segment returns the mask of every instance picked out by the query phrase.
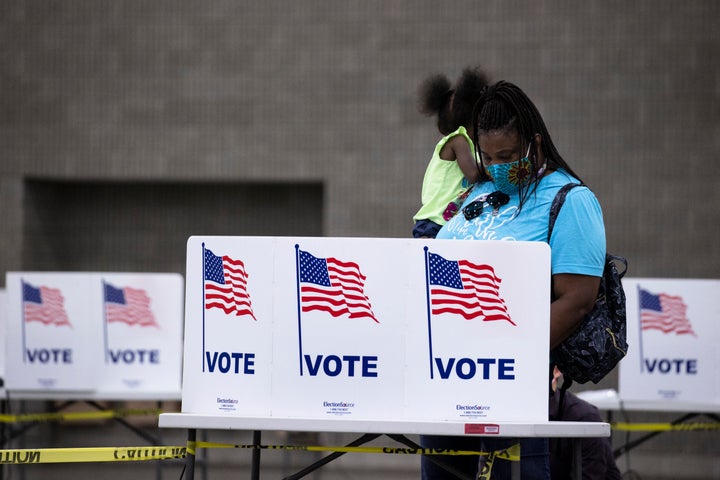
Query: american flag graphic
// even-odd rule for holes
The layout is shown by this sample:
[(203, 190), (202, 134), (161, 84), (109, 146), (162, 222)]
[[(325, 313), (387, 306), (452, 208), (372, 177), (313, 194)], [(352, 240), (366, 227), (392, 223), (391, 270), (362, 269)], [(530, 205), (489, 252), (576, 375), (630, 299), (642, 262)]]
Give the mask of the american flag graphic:
[(435, 315), (446, 313), (457, 314), (468, 320), (480, 318), (484, 321), (506, 321), (515, 325), (510, 316), (504, 301), (501, 297), (499, 291), (500, 278), (496, 276), (492, 266), (484, 264), (480, 265), (464, 260), (453, 261), (448, 260), (437, 254), (428, 252), (428, 278), (430, 294), (431, 312)]
[(659, 330), (666, 334), (674, 332), (677, 336), (687, 334), (695, 335), (689, 320), (686, 314), (687, 308), (681, 296), (674, 296), (663, 293), (656, 295), (639, 287), (640, 305), (640, 321), (642, 330)]
[(148, 326), (159, 327), (150, 308), (151, 299), (145, 290), (128, 287), (120, 288), (104, 282), (104, 303), (106, 319), (108, 323), (118, 322), (130, 325)]
[(46, 287), (45, 286), (35, 287), (23, 281), (22, 286), (24, 317), (25, 322), (31, 322), (35, 321), (40, 322), (46, 325), (67, 326), (71, 326), (66, 312), (64, 306), (64, 297), (59, 289)]
[(364, 292), (364, 285), (366, 278), (361, 272), (358, 264), (351, 262), (344, 262), (332, 257), (322, 258), (316, 257), (305, 251), (299, 250), (300, 279), (299, 277), (302, 311), (307, 312), (315, 310), (326, 312), (335, 317), (346, 315), (350, 318), (369, 318), (379, 323), (373, 312), (369, 299)]
[(221, 257), (216, 255), (209, 249), (204, 249), (204, 279), (205, 309), (218, 308), (222, 310), (227, 314), (232, 314), (237, 316), (248, 315), (256, 320), (253, 312), (250, 298), (247, 288), (248, 275), (243, 262), (225, 255)]

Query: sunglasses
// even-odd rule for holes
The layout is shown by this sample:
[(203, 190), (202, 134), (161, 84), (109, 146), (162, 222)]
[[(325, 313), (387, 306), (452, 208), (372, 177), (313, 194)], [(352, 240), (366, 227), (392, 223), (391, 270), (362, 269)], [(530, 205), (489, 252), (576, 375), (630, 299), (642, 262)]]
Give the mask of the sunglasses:
[(482, 196), (477, 200), (473, 201), (463, 208), (463, 214), (466, 220), (471, 220), (479, 216), (483, 211), (486, 204), (493, 208), (493, 215), (497, 215), (500, 207), (506, 205), (509, 201), (510, 197), (506, 194), (500, 191), (495, 191), (495, 192)]

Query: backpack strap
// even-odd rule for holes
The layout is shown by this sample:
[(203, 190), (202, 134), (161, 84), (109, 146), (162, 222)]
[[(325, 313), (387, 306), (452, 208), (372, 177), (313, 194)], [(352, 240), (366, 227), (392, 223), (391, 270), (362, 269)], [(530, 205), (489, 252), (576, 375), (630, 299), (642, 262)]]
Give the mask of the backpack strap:
[[(627, 263), (627, 259), (621, 256), (611, 254), (607, 253), (606, 256), (606, 260), (614, 262), (620, 279), (622, 279), (627, 271), (628, 264)], [(621, 269), (617, 268), (621, 264), (624, 268)]]
[(559, 396), (558, 409), (558, 416), (557, 420), (562, 420), (563, 414), (564, 402), (566, 393), (573, 383), (573, 380), (563, 375), (563, 384), (559, 388), (560, 392)]
[[(568, 193), (572, 188), (584, 185), (581, 183), (568, 183), (561, 187), (558, 191), (551, 205), (549, 217), (548, 237), (547, 240), (549, 244), (556, 219)], [(560, 391), (559, 395), (558, 416), (561, 421), (566, 391), (573, 385), (573, 380), (563, 375), (563, 385), (558, 387)], [(554, 366), (555, 362), (552, 362), (552, 366)]]
[(569, 191), (573, 188), (579, 186), (585, 186), (581, 183), (568, 183), (560, 188), (555, 197), (551, 205), (549, 217), (548, 238), (548, 243), (550, 242), (550, 238), (552, 233), (557, 216), (562, 206)]

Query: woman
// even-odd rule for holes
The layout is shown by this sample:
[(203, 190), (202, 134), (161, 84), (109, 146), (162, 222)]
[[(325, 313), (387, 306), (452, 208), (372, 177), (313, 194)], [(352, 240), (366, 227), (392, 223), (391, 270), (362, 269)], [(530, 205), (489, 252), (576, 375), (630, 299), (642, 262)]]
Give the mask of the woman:
[[(509, 82), (500, 81), (485, 90), (476, 104), (473, 115), (472, 136), (482, 167), (479, 180), (464, 202), (458, 214), (445, 224), (437, 234), (437, 239), (452, 239), (548, 241), (548, 221), (550, 206), (558, 190), (568, 182), (581, 183), (580, 179), (558, 153), (537, 108), (521, 89)], [(570, 191), (558, 216), (549, 242), (551, 249), (552, 288), (550, 348), (557, 346), (574, 330), (581, 320), (593, 307), (603, 269), (605, 253), (605, 234), (601, 208), (593, 193), (588, 188), (578, 187)], [(550, 479), (547, 439), (521, 439), (521, 474), (523, 479)], [(478, 437), (447, 437), (425, 436), (421, 439), (424, 447), (484, 451), (500, 450), (517, 442), (513, 439)], [(476, 475), (479, 457), (457, 456), (443, 461), (471, 476)], [(422, 473), (424, 480), (456, 478), (435, 465), (429, 458), (423, 458)], [(493, 464), (493, 478), (509, 478), (510, 462), (499, 460)]]

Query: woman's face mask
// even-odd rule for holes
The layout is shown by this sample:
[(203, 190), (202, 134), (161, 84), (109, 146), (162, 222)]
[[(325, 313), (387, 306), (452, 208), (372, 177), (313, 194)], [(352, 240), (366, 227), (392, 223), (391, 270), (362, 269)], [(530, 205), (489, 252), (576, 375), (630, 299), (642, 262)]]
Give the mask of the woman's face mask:
[(532, 143), (530, 142), (526, 155), (518, 161), (506, 163), (501, 163), (490, 165), (486, 165), (485, 168), (495, 184), (497, 189), (509, 195), (517, 193), (520, 185), (524, 185), (529, 179), (532, 171), (532, 166), (529, 158), (529, 154)]

